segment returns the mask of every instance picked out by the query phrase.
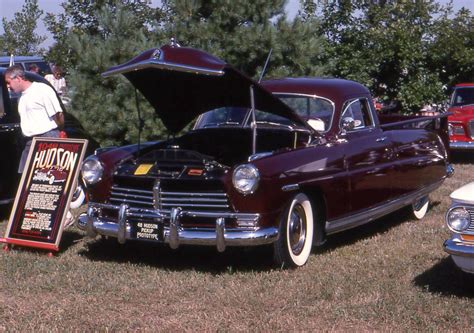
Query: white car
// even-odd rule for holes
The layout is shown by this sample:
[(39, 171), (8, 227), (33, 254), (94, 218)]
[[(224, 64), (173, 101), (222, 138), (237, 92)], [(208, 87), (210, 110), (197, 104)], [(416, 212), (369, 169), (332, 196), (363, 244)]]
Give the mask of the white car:
[(444, 250), (451, 255), (456, 265), (463, 271), (474, 274), (474, 182), (465, 185), (451, 193), (452, 203), (446, 214), (445, 219), (448, 227), (452, 232), (452, 237), (444, 242)]

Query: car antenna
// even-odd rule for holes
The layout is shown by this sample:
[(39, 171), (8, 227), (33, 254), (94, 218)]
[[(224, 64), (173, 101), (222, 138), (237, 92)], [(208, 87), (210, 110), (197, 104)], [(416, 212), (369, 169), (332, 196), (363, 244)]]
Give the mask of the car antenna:
[(271, 48), (266, 59), (263, 69), (259, 78), (258, 82), (259, 84), (262, 80), (264, 75), (265, 75), (269, 61), (271, 57), (272, 52), (272, 48)]
[(143, 129), (144, 125), (144, 122), (141, 116), (138, 95), (136, 87), (134, 90), (135, 92), (135, 99), (136, 107), (138, 115), (138, 147), (137, 153), (138, 151), (137, 157), (139, 157), (140, 151), (141, 137), (141, 133)]

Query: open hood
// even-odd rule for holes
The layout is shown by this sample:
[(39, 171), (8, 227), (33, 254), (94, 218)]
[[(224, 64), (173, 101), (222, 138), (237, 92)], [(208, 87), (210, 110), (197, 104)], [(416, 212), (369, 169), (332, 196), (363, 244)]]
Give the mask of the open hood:
[(255, 108), (264, 111), (288, 118), (296, 124), (308, 128), (307, 124), (288, 106), (257, 83), (221, 60), (209, 54), (199, 50), (171, 45), (166, 45), (158, 49), (151, 49), (123, 64), (110, 68), (101, 75), (105, 77), (117, 74), (122, 74), (141, 92), (154, 108), (168, 130), (177, 133), (199, 115), (213, 109), (226, 106), (231, 106), (251, 108), (250, 86), (254, 87)]

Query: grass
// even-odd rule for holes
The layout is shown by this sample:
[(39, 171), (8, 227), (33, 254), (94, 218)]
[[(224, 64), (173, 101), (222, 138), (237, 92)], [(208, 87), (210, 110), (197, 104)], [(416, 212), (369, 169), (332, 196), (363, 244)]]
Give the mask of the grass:
[[(471, 160), (458, 157), (455, 161), (456, 174), (431, 196), (432, 206), (424, 220), (418, 222), (402, 211), (356, 229), (332, 236), (323, 248), (315, 249), (307, 265), (297, 270), (282, 270), (272, 267), (270, 248), (230, 249), (218, 254), (213, 248), (183, 247), (174, 252), (165, 246), (146, 246), (134, 243), (120, 245), (114, 240), (86, 239), (80, 231), (73, 228), (66, 231), (63, 237), (60, 252), (51, 259), (45, 252), (15, 247), (12, 251), (0, 251), (0, 331), (54, 330), (61, 331), (157, 330), (162, 331), (289, 331), (337, 331), (356, 330), (409, 331), (474, 330), (473, 302), (474, 278), (461, 272), (441, 247), (449, 232), (444, 224), (444, 214), (449, 204), (449, 193), (458, 187), (474, 179), (474, 165)], [(0, 233), (4, 233), (6, 223), (6, 219), (0, 225)]]

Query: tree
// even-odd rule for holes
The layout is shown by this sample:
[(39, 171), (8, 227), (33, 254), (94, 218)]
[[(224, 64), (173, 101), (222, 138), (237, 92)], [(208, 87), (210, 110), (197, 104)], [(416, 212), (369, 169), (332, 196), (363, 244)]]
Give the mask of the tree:
[[(420, 1), (406, 1), (384, 0), (371, 1), (359, 0), (346, 0), (334, 1), (318, 0), (316, 8), (310, 9), (320, 11), (321, 31), (326, 37), (328, 44), (326, 60), (330, 66), (332, 75), (356, 80), (370, 87), (374, 94), (384, 98), (401, 102), (405, 112), (415, 111), (428, 102), (438, 102), (445, 98), (442, 89), (443, 83), (437, 72), (430, 71), (428, 60), (429, 46), (433, 39), (433, 28), (437, 19), (445, 13), (446, 9), (434, 0)], [(316, 14), (306, 13), (307, 17)]]
[[(129, 23), (139, 21), (138, 13), (117, 0), (113, 4), (109, 1), (94, 13), (94, 30), (72, 27), (66, 39), (71, 52), (77, 55), (76, 64), (71, 69), (68, 77), (72, 100), (71, 105), (71, 112), (75, 114), (90, 134), (104, 146), (137, 142), (140, 124), (138, 120), (134, 89), (126, 79), (121, 76), (103, 79), (100, 74), (110, 67), (125, 62), (142, 51), (154, 47), (157, 42), (158, 34), (154, 39), (145, 26), (137, 28), (136, 24)], [(164, 128), (160, 121), (156, 118), (154, 110), (138, 93), (139, 104), (143, 118), (145, 121), (141, 139), (152, 139), (164, 135)]]
[(466, 9), (461, 9), (451, 19), (452, 13), (451, 8), (448, 8), (446, 12), (436, 21), (433, 30), (433, 38), (428, 48), (428, 65), (430, 70), (437, 73), (445, 85), (450, 86), (462, 82), (473, 82), (474, 78), (474, 18), (471, 12)]
[(4, 33), (1, 44), (2, 52), (7, 54), (24, 55), (34, 55), (44, 52), (39, 46), (46, 38), (38, 35), (34, 32), (37, 26), (37, 20), (42, 16), (43, 11), (39, 9), (37, 0), (26, 0), (21, 11), (14, 14), (14, 19), (9, 22), (6, 18), (2, 18)]
[(111, 15), (116, 15), (119, 9), (127, 10), (133, 13), (133, 20), (128, 23), (128, 28), (141, 30), (147, 37), (151, 37), (152, 27), (156, 25), (155, 21), (160, 23), (164, 16), (163, 12), (159, 9), (150, 7), (151, 0), (122, 0), (120, 1), (114, 0), (79, 1), (69, 0), (61, 3), (64, 13), (59, 14), (47, 13), (45, 21), (48, 31), (52, 33), (55, 43), (48, 53), (48, 57), (52, 62), (60, 64), (64, 67), (71, 68), (75, 66), (80, 57), (70, 45), (69, 37), (81, 35), (98, 36), (106, 33), (102, 26), (100, 14), (103, 8), (107, 8)]
[(273, 49), (271, 61), (266, 77), (285, 75), (318, 75), (324, 72), (324, 67), (319, 59), (323, 44), (317, 34), (315, 20), (311, 26), (299, 19), (289, 22), (284, 12), (285, 0), (256, 0), (252, 1), (210, 0), (206, 1), (194, 0), (166, 0), (163, 5), (169, 14), (170, 20), (164, 26), (165, 34), (169, 37), (175, 37), (181, 44), (202, 49), (224, 60), (251, 77), (257, 78), (262, 69), (269, 51)]

